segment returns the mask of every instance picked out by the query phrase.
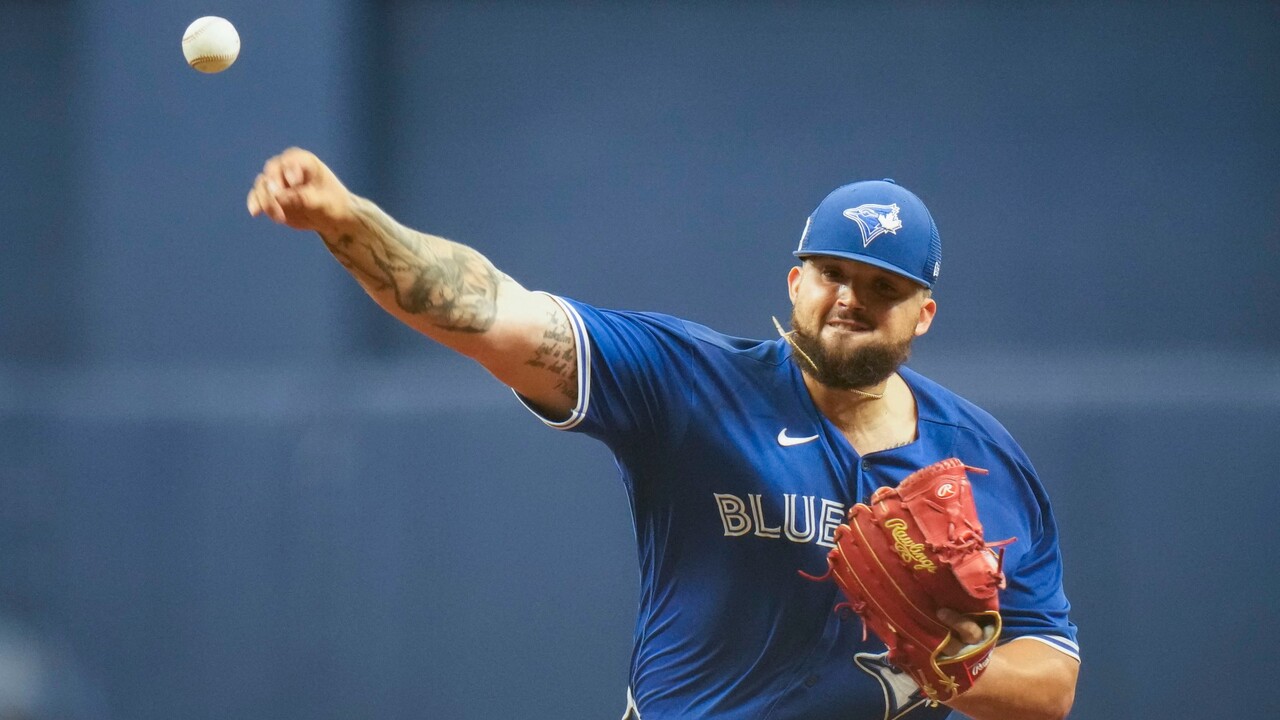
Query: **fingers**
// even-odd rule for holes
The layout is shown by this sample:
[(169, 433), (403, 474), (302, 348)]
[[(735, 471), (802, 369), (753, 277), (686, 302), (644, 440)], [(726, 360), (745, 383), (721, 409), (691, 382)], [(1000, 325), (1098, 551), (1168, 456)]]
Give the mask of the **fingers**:
[(247, 206), (251, 215), (256, 216), (264, 213), (274, 221), (280, 222), (283, 217), (283, 211), (275, 197), (276, 192), (282, 185), (283, 177), (279, 155), (268, 160), (264, 165), (262, 172), (256, 177), (252, 188), (247, 199)]
[(978, 643), (984, 639), (984, 632), (982, 626), (977, 622), (953, 610), (946, 608), (941, 608), (937, 614), (940, 621), (952, 628), (955, 636), (959, 641), (966, 645)]
[(290, 158), (286, 157), (281, 160), (280, 173), (285, 188), (303, 186), (308, 182), (310, 173), (308, 165), (295, 158)]
[(299, 148), (291, 148), (267, 160), (246, 198), (246, 206), (251, 216), (265, 215), (275, 222), (299, 229), (313, 229), (334, 224), (333, 208), (341, 206), (341, 199), (346, 192), (341, 183), (315, 155)]
[(279, 183), (263, 173), (256, 178), (254, 185), (247, 198), (247, 206), (251, 215), (256, 216), (264, 213), (275, 222), (281, 223), (285, 222), (285, 212), (276, 195), (281, 189)]
[(298, 194), (286, 192), (290, 188), (303, 188), (314, 174), (312, 168), (314, 156), (307, 152), (296, 148), (291, 148), (268, 160), (263, 167), (246, 199), (247, 208), (251, 216), (257, 216), (264, 213), (275, 222), (282, 223), (286, 222), (286, 209), (291, 203), (301, 199)]
[(296, 147), (290, 147), (274, 159), (278, 162), (278, 168), (284, 187), (292, 187), (306, 184), (314, 179), (319, 161), (312, 153)]

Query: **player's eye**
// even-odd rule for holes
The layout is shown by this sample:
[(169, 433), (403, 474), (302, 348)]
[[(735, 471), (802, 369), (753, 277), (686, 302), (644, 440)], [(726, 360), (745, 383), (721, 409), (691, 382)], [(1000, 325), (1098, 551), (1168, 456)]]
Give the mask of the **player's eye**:
[(880, 280), (876, 284), (875, 288), (878, 293), (887, 298), (893, 298), (902, 294), (902, 293), (899, 287), (892, 283), (884, 280)]

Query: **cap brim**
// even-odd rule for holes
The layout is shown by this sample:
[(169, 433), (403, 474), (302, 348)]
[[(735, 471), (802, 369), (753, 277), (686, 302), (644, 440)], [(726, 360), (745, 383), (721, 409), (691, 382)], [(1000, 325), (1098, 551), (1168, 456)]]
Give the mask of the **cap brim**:
[(825, 251), (808, 251), (801, 250), (793, 252), (794, 256), (802, 259), (815, 256), (828, 256), (846, 259), (874, 266), (908, 279), (926, 288), (933, 287), (931, 283), (892, 264), (875, 257), (851, 252)]

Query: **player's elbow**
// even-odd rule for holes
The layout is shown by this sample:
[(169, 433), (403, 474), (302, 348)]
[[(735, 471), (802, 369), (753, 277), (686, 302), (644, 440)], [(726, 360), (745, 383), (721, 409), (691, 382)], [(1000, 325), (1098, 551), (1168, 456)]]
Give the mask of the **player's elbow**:
[(1061, 697), (1053, 707), (1049, 708), (1049, 712), (1043, 716), (1045, 720), (1065, 720), (1069, 715), (1074, 703), (1074, 689)]
[(1073, 706), (1074, 692), (1061, 695), (1056, 692), (1046, 693), (1042, 691), (1034, 702), (1023, 704), (1016, 709), (1005, 707), (991, 713), (974, 713), (971, 717), (977, 717), (983, 720), (999, 718), (1001, 720), (1066, 720)]
[(1072, 672), (1067, 676), (1056, 677), (1043, 699), (1043, 714), (1039, 716), (1039, 720), (1065, 720), (1069, 715), (1074, 703), (1076, 684), (1076, 673)]

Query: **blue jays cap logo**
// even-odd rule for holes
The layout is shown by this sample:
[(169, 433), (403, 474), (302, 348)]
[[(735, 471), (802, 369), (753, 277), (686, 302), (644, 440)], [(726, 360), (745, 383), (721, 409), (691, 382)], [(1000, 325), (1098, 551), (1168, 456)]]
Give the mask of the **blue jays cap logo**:
[[(837, 188), (826, 196), (808, 218), (799, 246), (792, 254), (796, 257), (823, 256), (840, 257), (876, 266), (907, 278), (926, 287), (932, 287), (938, 276), (941, 247), (936, 225), (924, 204), (918, 197), (890, 180), (854, 182)], [(892, 240), (883, 240), (872, 246), (873, 241), (886, 234), (894, 236)]]
[(894, 234), (904, 226), (899, 216), (899, 206), (895, 203), (890, 205), (876, 204), (864, 204), (844, 211), (843, 216), (855, 222), (859, 228), (865, 249), (876, 238), (885, 233)]

